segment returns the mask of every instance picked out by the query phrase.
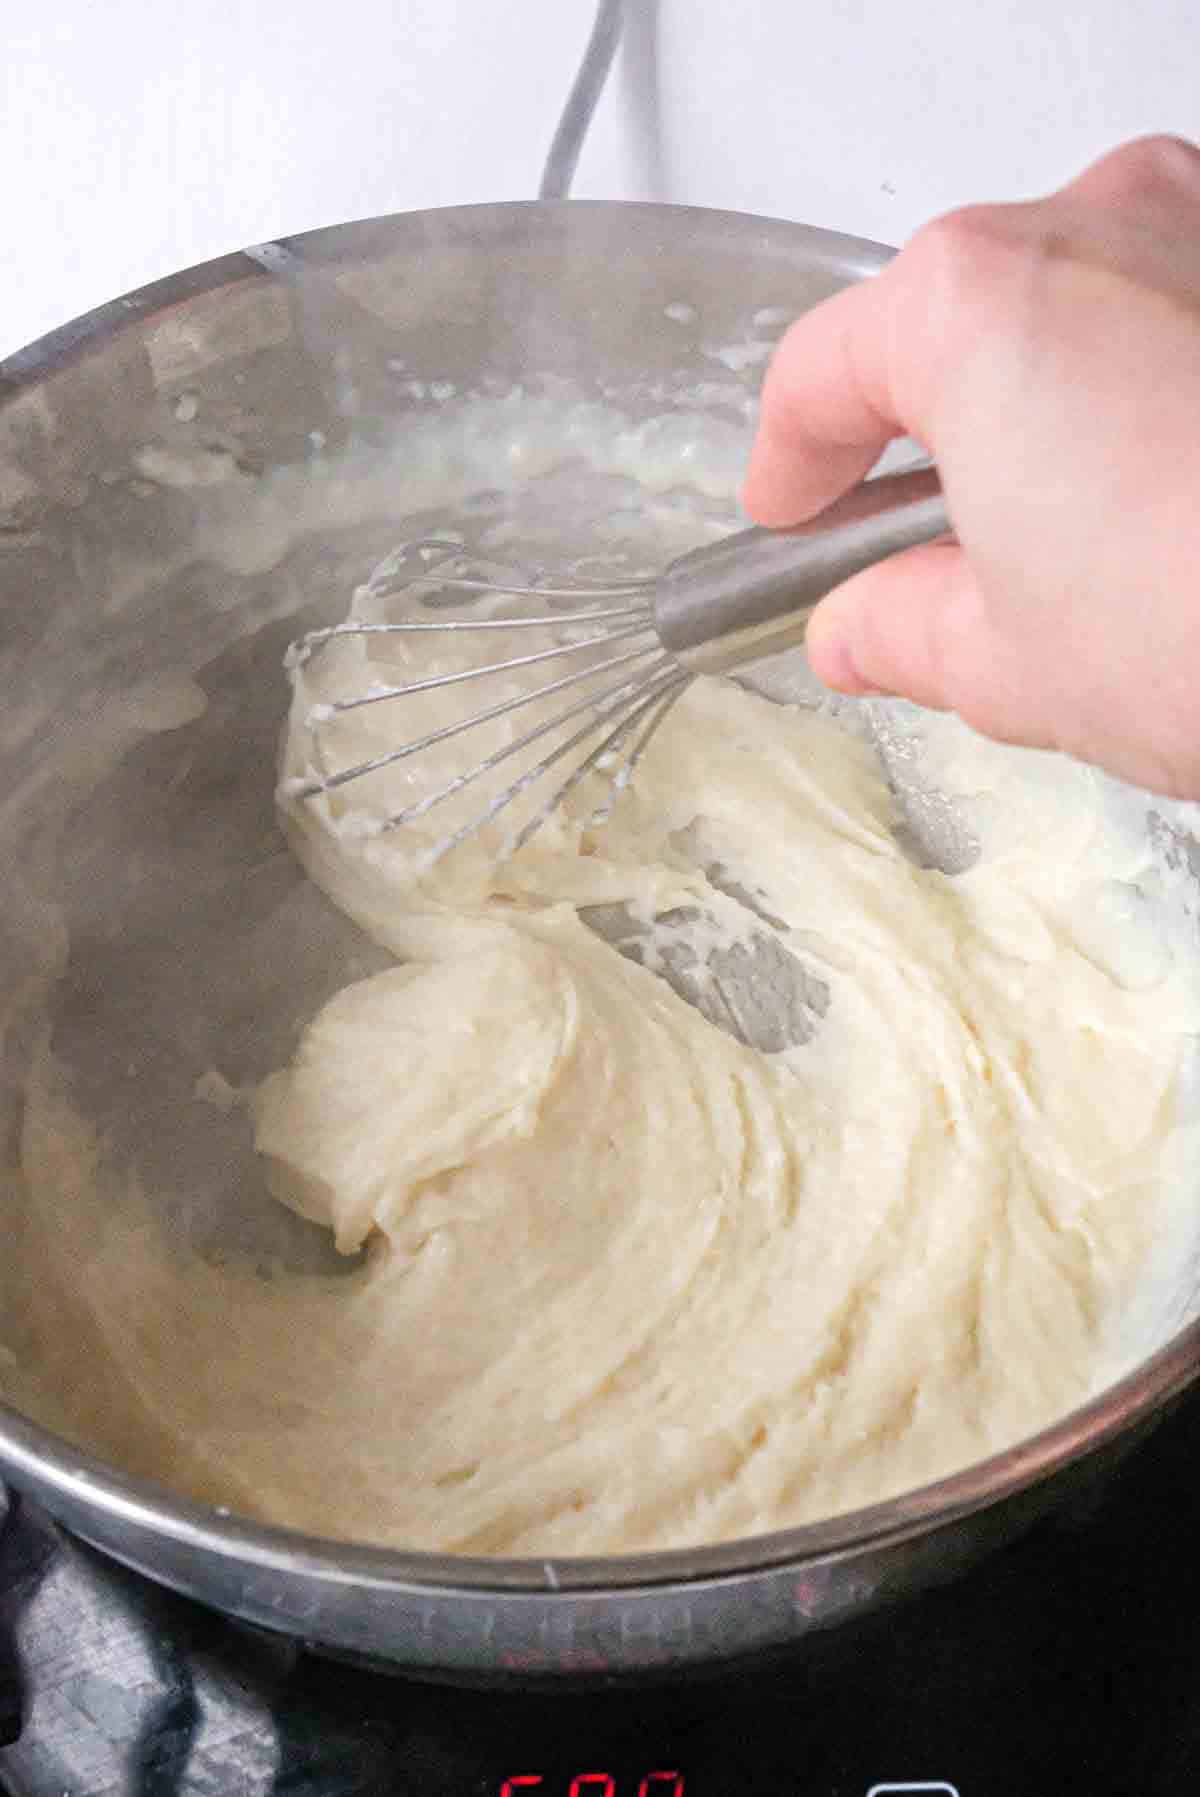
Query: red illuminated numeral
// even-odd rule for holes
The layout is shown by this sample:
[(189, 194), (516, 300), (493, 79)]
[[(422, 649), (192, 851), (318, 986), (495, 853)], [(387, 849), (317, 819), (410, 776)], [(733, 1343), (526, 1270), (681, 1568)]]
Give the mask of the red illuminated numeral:
[[(637, 1797), (684, 1797), (684, 1778), (676, 1771), (655, 1771), (645, 1776), (638, 1787)], [(588, 1772), (575, 1776), (570, 1785), (567, 1797), (617, 1797), (615, 1779), (605, 1772)], [(521, 1791), (544, 1785), (544, 1777), (540, 1774), (514, 1775), (505, 1780), (498, 1797), (518, 1797)]]

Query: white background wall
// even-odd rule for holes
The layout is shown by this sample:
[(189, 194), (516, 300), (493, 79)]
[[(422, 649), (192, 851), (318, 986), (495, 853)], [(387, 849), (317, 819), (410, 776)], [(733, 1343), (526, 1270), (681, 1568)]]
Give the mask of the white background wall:
[[(550, 134), (590, 27), (593, 0), (191, 0), (56, 0), (39, 8), (0, 0), (0, 356), (84, 310), (161, 274), (244, 244), (373, 212), (533, 195)], [(1200, 4), (1188, 0), (697, 0), (633, 0), (641, 12), (591, 135), (574, 191), (585, 196), (665, 199), (775, 213), (898, 242), (926, 216), (965, 199), (1016, 196), (1055, 184), (1104, 147), (1147, 128), (1200, 136)]]

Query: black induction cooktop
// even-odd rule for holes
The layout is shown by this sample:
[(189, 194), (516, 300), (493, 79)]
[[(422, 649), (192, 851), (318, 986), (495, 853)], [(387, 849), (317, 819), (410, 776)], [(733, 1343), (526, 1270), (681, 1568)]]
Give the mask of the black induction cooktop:
[(352, 1797), (986, 1797), (1177, 1797), (1200, 1792), (1200, 1395), (1191, 1397), (1090, 1496), (954, 1584), (856, 1628), (731, 1676), (637, 1689), (529, 1694), (451, 1690), (340, 1664), (164, 1592), (64, 1537), (34, 1506), (14, 1499), (0, 1534), (0, 1784), (13, 1797)]

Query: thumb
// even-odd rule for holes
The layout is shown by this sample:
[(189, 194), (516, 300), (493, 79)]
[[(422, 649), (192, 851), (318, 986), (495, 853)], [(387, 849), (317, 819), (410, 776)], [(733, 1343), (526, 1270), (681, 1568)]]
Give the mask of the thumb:
[(956, 543), (940, 542), (915, 548), (876, 564), (836, 588), (814, 611), (806, 633), (807, 655), (813, 671), (826, 686), (851, 695), (885, 694), (901, 696), (933, 709), (958, 709), (962, 698), (959, 678), (964, 668), (979, 664), (987, 651), (981, 639), (986, 629), (980, 594), (962, 550)]

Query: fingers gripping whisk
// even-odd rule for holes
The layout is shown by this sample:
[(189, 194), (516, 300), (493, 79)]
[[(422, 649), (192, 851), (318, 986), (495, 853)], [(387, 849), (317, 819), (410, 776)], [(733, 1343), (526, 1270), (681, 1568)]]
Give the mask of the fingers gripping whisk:
[[(371, 831), (389, 831), (413, 824), (475, 790), (483, 795), (477, 808), (453, 807), (453, 822), (426, 858), (431, 864), (529, 795), (518, 822), (501, 843), (501, 855), (514, 854), (591, 775), (604, 779), (606, 794), (585, 819), (588, 826), (604, 822), (664, 718), (692, 678), (663, 647), (655, 627), (648, 586), (642, 582), (557, 584), (523, 577), (495, 563), (475, 561), (436, 538), (408, 545), (396, 560), (419, 573), (375, 576), (356, 597), (368, 611), (400, 598), (404, 615), (364, 616), (309, 633), (289, 648), (286, 665), (297, 692), (303, 691), (310, 663), (342, 645), (360, 644), (369, 667), (373, 650), (397, 650), (401, 678), (369, 678), (359, 690), (320, 694), (303, 715), (313, 752), (311, 771), (287, 779), (280, 790), (286, 799), (313, 799), (409, 761), (415, 765), (461, 739), (462, 752), (429, 783), (415, 778), (416, 797), (372, 817)], [(326, 741), (340, 720), (373, 707), (382, 707), (399, 740), (337, 766)], [(441, 695), (469, 704), (411, 735), (400, 720), (429, 719)], [(480, 752), (476, 744), (498, 738), (497, 745)]]

